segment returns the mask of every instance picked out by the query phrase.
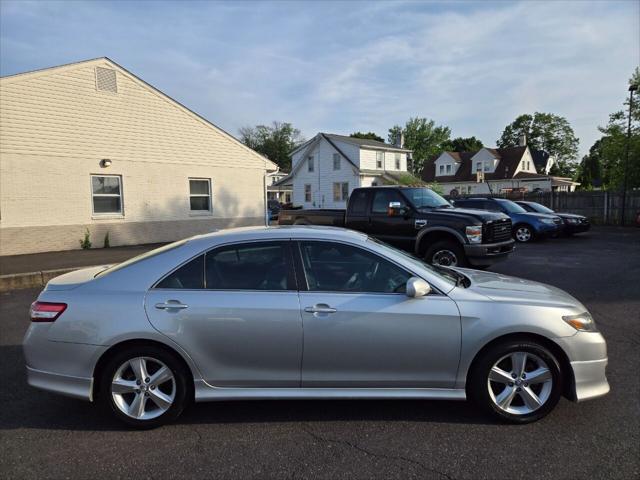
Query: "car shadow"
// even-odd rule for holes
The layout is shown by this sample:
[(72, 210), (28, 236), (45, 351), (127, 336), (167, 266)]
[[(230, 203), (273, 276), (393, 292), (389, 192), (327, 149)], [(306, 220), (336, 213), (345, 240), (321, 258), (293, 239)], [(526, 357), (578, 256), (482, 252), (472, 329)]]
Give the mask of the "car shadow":
[[(451, 401), (392, 400), (252, 400), (248, 401), (223, 401), (191, 404), (175, 423), (187, 425), (218, 424), (350, 421), (424, 422), (466, 424), (495, 424), (492, 420), (482, 415), (469, 402)], [(0, 376), (3, 380), (3, 388), (0, 394), (0, 430), (29, 429), (87, 431), (125, 431), (129, 429), (97, 404), (53, 394), (27, 386), (25, 368), (21, 345), (0, 346)]]

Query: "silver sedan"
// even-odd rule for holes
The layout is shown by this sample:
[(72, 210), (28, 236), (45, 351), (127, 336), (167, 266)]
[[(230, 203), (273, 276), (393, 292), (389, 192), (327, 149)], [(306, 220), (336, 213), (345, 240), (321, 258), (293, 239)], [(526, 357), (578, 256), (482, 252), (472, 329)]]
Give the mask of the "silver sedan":
[(84, 269), (52, 279), (31, 308), (31, 323), (23, 343), (30, 386), (100, 403), (118, 418), (136, 427), (149, 428), (176, 419), (190, 400), (371, 398), (473, 400), (488, 413), (510, 422), (524, 423), (540, 419), (552, 410), (562, 394), (578, 402), (608, 393), (606, 344), (588, 311), (579, 301), (555, 287), (502, 275), (457, 268), (433, 267), (362, 234), (348, 230), (317, 227), (242, 228), (198, 236), (160, 248), (115, 266)]

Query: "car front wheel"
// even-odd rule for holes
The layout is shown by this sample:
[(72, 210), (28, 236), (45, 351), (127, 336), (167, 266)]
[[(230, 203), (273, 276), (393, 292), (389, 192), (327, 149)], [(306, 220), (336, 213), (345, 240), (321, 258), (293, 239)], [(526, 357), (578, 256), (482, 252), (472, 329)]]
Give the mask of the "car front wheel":
[(464, 267), (468, 264), (463, 250), (460, 245), (451, 241), (441, 241), (435, 243), (427, 248), (424, 258), (426, 262), (430, 264), (448, 267)]
[(520, 341), (502, 343), (491, 347), (478, 358), (470, 372), (467, 390), (469, 397), (482, 409), (498, 419), (513, 423), (529, 423), (540, 419), (547, 415), (559, 401), (562, 389), (562, 376), (558, 361), (546, 347), (534, 342)]
[(523, 243), (529, 242), (534, 240), (534, 233), (531, 227), (527, 225), (517, 225), (514, 230), (514, 236), (517, 241)]
[(100, 399), (110, 412), (122, 421), (137, 428), (154, 428), (176, 419), (184, 409), (188, 395), (187, 373), (185, 368), (175, 356), (161, 348), (150, 346), (142, 346), (127, 349), (116, 354), (107, 363), (100, 380)]

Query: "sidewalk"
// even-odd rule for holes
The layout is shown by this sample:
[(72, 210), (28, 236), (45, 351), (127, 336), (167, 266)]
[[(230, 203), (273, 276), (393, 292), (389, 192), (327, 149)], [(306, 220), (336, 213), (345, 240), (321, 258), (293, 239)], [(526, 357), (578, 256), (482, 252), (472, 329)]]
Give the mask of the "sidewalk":
[(0, 256), (0, 291), (6, 291), (11, 289), (44, 286), (49, 279), (75, 269), (92, 266), (118, 263), (158, 247), (164, 244), (147, 244), (143, 245), (91, 249), (87, 250), (78, 250), (7, 256)]

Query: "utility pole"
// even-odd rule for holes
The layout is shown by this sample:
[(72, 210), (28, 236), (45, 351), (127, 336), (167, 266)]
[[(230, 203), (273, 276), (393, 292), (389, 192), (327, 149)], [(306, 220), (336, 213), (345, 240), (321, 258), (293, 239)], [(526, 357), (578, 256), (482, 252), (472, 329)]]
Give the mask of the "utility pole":
[(621, 212), (621, 226), (625, 226), (625, 210), (626, 204), (627, 182), (628, 173), (629, 165), (629, 160), (631, 136), (631, 125), (633, 102), (633, 97), (634, 91), (638, 90), (638, 85), (631, 84), (628, 89), (630, 93), (629, 106), (628, 122), (628, 126), (626, 148), (624, 172), (623, 185), (622, 199)]

